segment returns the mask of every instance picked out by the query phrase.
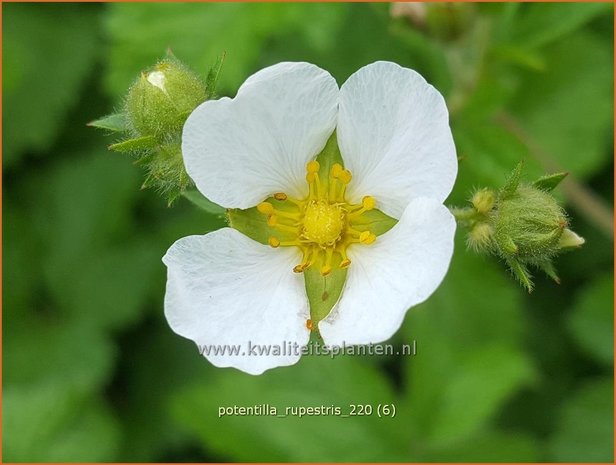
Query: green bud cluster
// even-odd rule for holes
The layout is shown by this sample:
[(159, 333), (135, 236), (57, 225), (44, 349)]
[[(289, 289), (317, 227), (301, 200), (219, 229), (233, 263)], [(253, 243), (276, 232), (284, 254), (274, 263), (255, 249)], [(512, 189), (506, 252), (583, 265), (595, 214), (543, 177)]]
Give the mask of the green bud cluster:
[(460, 223), (468, 228), (467, 243), (470, 249), (495, 255), (503, 259), (508, 265), (512, 273), (529, 292), (533, 289), (532, 275), (528, 269), (532, 267), (540, 269), (557, 282), (560, 282), (553, 265), (553, 259), (565, 249), (581, 246), (585, 241), (568, 228), (569, 222), (566, 213), (550, 193), (565, 178), (566, 172), (544, 177), (531, 184), (521, 182), (522, 163), (520, 163), (509, 178), (506, 184), (497, 192), (487, 189), (482, 189), (475, 192), (470, 201), (472, 207), (452, 210)]
[(184, 123), (193, 110), (201, 103), (212, 98), (217, 78), (222, 62), (222, 57), (211, 70), (205, 82), (168, 51), (168, 56), (149, 69), (141, 73), (131, 86), (125, 98), (122, 112), (91, 122), (91, 126), (122, 133), (126, 138), (108, 147), (112, 150), (129, 153), (136, 157), (136, 163), (144, 167), (146, 176), (143, 187), (153, 187), (166, 197), (170, 204), (193, 184), (184, 167), (181, 149), (181, 136)]

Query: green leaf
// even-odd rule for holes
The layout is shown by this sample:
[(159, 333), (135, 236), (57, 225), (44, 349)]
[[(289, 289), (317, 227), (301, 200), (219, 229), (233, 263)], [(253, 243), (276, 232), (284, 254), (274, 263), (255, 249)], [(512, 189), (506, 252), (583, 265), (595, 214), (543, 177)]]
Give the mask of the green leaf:
[(607, 378), (588, 382), (579, 389), (576, 394), (567, 401), (563, 407), (557, 429), (550, 441), (549, 446), (550, 453), (549, 460), (557, 462), (584, 462), (588, 463), (599, 462), (612, 463), (614, 456), (614, 415), (614, 400), (613, 379)]
[(610, 15), (610, 3), (589, 2), (587, 3), (563, 3), (558, 6), (540, 3), (525, 5), (526, 9), (519, 15), (515, 25), (515, 30), (511, 41), (525, 48), (538, 48), (558, 40), (583, 26), (594, 18), (602, 14)]
[[(157, 291), (162, 288), (162, 270), (160, 260), (163, 251), (156, 247), (148, 237), (141, 238), (128, 240), (125, 244), (105, 247), (84, 255), (82, 264), (79, 271), (80, 279), (73, 282), (55, 280), (55, 288), (53, 292), (62, 310), (70, 317), (81, 321), (96, 328), (113, 329), (123, 328), (136, 322), (144, 311), (146, 303), (153, 289)], [(84, 313), (84, 306), (88, 308)]]
[(195, 345), (190, 341), (181, 339), (170, 330), (163, 318), (157, 318), (157, 325), (150, 324), (133, 333), (130, 346), (133, 350), (127, 350), (123, 353), (120, 370), (126, 369), (123, 373), (123, 392), (122, 397), (123, 407), (119, 412), (124, 427), (121, 448), (118, 457), (124, 462), (154, 462), (167, 455), (170, 450), (181, 450), (188, 447), (194, 447), (192, 438), (172, 420), (169, 404), (171, 398), (192, 383), (204, 376), (213, 376), (219, 369), (203, 361), (203, 357), (195, 356)]
[(98, 327), (122, 327), (137, 319), (152, 288), (154, 274), (159, 267), (163, 250), (156, 251), (147, 237), (126, 238), (131, 228), (131, 207), (139, 191), (138, 172), (121, 158), (105, 153), (66, 159), (50, 170), (43, 171), (42, 178), (37, 177), (31, 183), (28, 196), (33, 199), (32, 221), (42, 243), (54, 244), (42, 252), (39, 260), (50, 295), (62, 315), (77, 319), (87, 326)]
[(61, 385), (48, 384), (16, 388), (11, 386), (5, 387), (3, 391), (3, 459), (8, 462), (104, 462), (116, 460), (117, 445), (120, 438), (120, 431), (107, 406), (93, 399), (88, 399)]
[[(12, 196), (13, 190), (8, 188), (4, 194), (2, 217), (3, 225), (2, 243), (3, 247), (3, 261), (12, 265), (4, 267), (3, 274), (3, 281), (2, 304), (5, 311), (3, 315), (3, 323), (6, 327), (14, 319), (18, 319), (26, 313), (34, 304), (43, 279), (43, 275), (38, 257), (42, 252), (42, 245), (37, 236), (37, 231), (33, 228), (31, 219), (23, 204)], [(23, 201), (23, 196), (19, 185), (17, 183), (18, 197)], [(5, 338), (10, 335), (6, 333)]]
[(185, 198), (198, 207), (208, 213), (214, 215), (221, 216), (225, 215), (226, 209), (212, 202), (204, 196), (197, 190), (185, 190), (182, 194)]
[[(395, 402), (392, 390), (382, 373), (354, 357), (331, 357), (304, 356), (296, 366), (269, 371), (259, 377), (252, 377), (236, 371), (220, 370), (177, 395), (172, 407), (175, 419), (197, 437), (205, 448), (221, 457), (237, 461), (271, 462), (402, 461), (406, 455), (407, 446), (400, 442), (391, 419), (378, 417), (375, 412), (369, 416), (342, 417), (333, 415), (289, 416), (282, 418), (275, 416), (218, 416), (221, 408), (237, 406), (271, 406), (277, 408), (279, 414), (284, 415), (287, 408), (318, 407), (325, 413), (327, 408), (339, 407), (343, 413), (349, 414), (350, 404), (371, 404), (376, 409), (377, 403), (387, 404)], [(358, 444), (370, 444), (370, 447), (358, 447)]]
[(540, 177), (545, 172), (536, 160), (528, 157), (528, 149), (516, 138), (495, 123), (485, 121), (482, 114), (470, 114), (465, 112), (453, 122), (454, 139), (461, 159), (459, 163), (459, 172), (450, 201), (457, 203), (465, 202), (468, 198), (470, 192), (474, 191), (478, 186), (496, 188), (503, 185), (515, 166), (524, 158), (524, 176), (533, 179)]
[(511, 462), (528, 463), (537, 462), (540, 457), (540, 444), (538, 440), (528, 435), (515, 431), (504, 431), (491, 430), (478, 433), (467, 439), (454, 444), (442, 447), (435, 447), (423, 453), (420, 457), (421, 462), (477, 463), (486, 462), (498, 463), (503, 462)]
[(550, 192), (556, 188), (568, 175), (570, 173), (564, 172), (543, 176), (533, 183), (534, 187)]
[(568, 317), (567, 324), (569, 331), (582, 349), (597, 360), (609, 366), (613, 365), (614, 359), (613, 311), (614, 307), (614, 282), (612, 274), (608, 274), (595, 279), (579, 293)]
[(54, 267), (67, 264), (69, 270), (82, 260), (83, 255), (108, 244), (111, 237), (126, 231), (131, 221), (131, 214), (127, 206), (134, 202), (139, 191), (139, 174), (137, 170), (120, 157), (113, 156), (104, 150), (93, 153), (80, 153), (74, 157), (69, 157), (55, 164), (49, 169), (40, 171), (29, 179), (27, 195), (31, 202), (31, 208), (33, 225), (43, 241), (54, 246), (46, 251), (47, 257), (43, 258), (43, 267), (47, 266), (46, 261), (54, 262)]
[(108, 20), (106, 24), (111, 43), (110, 52), (110, 72), (106, 77), (106, 85), (114, 96), (121, 96), (141, 70), (158, 59), (163, 51), (168, 48), (188, 63), (203, 76), (207, 75), (213, 61), (223, 53), (232, 65), (224, 70), (225, 81), (218, 86), (224, 92), (235, 91), (244, 80), (256, 69), (264, 46), (274, 38), (292, 34), (294, 39), (304, 38), (313, 42), (334, 42), (334, 37), (326, 32), (337, 27), (338, 12), (345, 9), (346, 5), (322, 5), (255, 3), (163, 4), (140, 5), (127, 3), (110, 5)]
[(4, 65), (3, 92), (3, 167), (12, 166), (28, 150), (41, 151), (47, 149), (54, 141), (66, 115), (80, 97), (83, 83), (93, 68), (98, 52), (99, 39), (93, 31), (98, 31), (98, 6), (81, 4), (10, 4), (3, 7), (3, 61)]
[[(435, 412), (430, 437), (433, 444), (448, 443), (459, 440), (476, 431), (479, 426), (484, 424), (493, 416), (495, 411), (522, 386), (530, 383), (534, 377), (534, 373), (525, 355), (512, 348), (497, 344), (474, 351), (466, 349), (459, 362), (462, 368), (450, 374), (442, 395), (440, 406)], [(476, 398), (475, 402), (467, 402), (471, 398)]]
[[(405, 340), (416, 340), (418, 355), (405, 362), (408, 398), (408, 419), (409, 441), (419, 449), (426, 447), (440, 449), (468, 440), (477, 433), (486, 429), (491, 421), (511, 398), (532, 380), (533, 366), (522, 350), (523, 323), (521, 300), (523, 292), (509, 277), (500, 264), (484, 256), (480, 256), (464, 250), (463, 238), (459, 236), (456, 241), (456, 248), (449, 271), (443, 283), (427, 301), (409, 312), (402, 330)], [(443, 373), (447, 374), (447, 383), (443, 382)]]
[[(537, 145), (541, 152), (536, 154), (546, 166), (555, 165), (555, 169), (564, 169), (579, 178), (586, 178), (597, 172), (612, 161), (613, 93), (613, 54), (610, 43), (593, 34), (582, 32), (557, 41), (545, 50), (546, 72), (522, 72), (520, 86), (516, 95), (512, 100), (512, 110), (521, 127), (529, 136), (531, 145)], [(591, 6), (587, 5), (567, 4), (573, 6)]]
[(114, 132), (125, 132), (129, 130), (125, 113), (116, 113), (98, 119), (88, 123), (88, 127), (89, 126)]
[[(3, 362), (4, 382), (13, 386), (24, 387), (43, 382), (60, 386), (64, 389), (71, 389), (76, 392), (90, 392), (102, 386), (111, 374), (113, 366), (114, 350), (109, 340), (100, 333), (82, 324), (64, 319), (59, 321), (50, 321), (40, 317), (39, 313), (31, 312), (16, 321), (5, 322), (6, 334), (3, 341), (5, 352)], [(85, 311), (83, 305), (80, 311)]]

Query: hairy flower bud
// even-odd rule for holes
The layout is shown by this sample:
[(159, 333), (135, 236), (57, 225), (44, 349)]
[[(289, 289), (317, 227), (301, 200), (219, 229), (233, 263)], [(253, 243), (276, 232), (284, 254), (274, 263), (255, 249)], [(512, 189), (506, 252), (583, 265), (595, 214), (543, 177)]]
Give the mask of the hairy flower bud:
[(494, 192), (488, 189), (484, 188), (477, 191), (472, 197), (471, 202), (476, 211), (482, 214), (486, 214), (490, 212), (495, 204), (496, 196)]
[(551, 259), (560, 249), (559, 242), (565, 228), (568, 224), (565, 212), (557, 203), (553, 196), (546, 192), (529, 185), (519, 185), (513, 194), (500, 199), (492, 221), (495, 232), (494, 238), (501, 254), (506, 257), (514, 256), (521, 260), (528, 260), (541, 261)]
[(125, 108), (129, 125), (137, 137), (152, 136), (158, 140), (178, 136), (187, 117), (199, 104), (206, 100), (207, 96), (206, 87), (199, 77), (172, 56), (159, 62), (152, 70), (142, 73), (129, 90), (125, 104)]

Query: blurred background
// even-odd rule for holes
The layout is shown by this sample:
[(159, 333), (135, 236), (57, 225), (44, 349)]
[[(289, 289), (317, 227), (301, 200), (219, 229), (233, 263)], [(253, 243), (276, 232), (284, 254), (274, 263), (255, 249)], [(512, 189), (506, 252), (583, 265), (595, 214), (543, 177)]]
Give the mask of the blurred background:
[[(6, 4), (3, 11), (3, 461), (562, 461), (613, 461), (613, 7), (610, 3), (506, 4)], [(140, 190), (144, 175), (128, 156), (106, 151), (113, 138), (85, 124), (122, 106), (122, 97), (137, 74), (163, 57), (167, 48), (203, 76), (224, 50), (226, 56), (218, 93), (233, 96), (241, 82), (260, 68), (284, 60), (312, 62), (330, 71), (341, 85), (357, 68), (377, 60), (390, 60), (419, 71), (447, 97), (460, 163), (458, 182), (447, 203), (461, 205), (476, 186), (499, 187), (520, 158), (526, 160), (526, 178), (564, 169), (572, 174), (557, 192), (571, 215), (572, 228), (588, 240), (584, 248), (558, 258), (561, 286), (537, 275), (535, 292), (529, 296), (510, 276), (502, 263), (466, 252), (461, 230), (449, 274), (432, 299), (410, 311), (392, 344), (417, 340), (418, 354), (413, 357), (305, 357), (294, 367), (274, 369), (259, 377), (214, 367), (200, 357), (193, 343), (173, 334), (163, 317), (165, 270), (160, 258), (177, 238), (220, 228), (224, 223), (180, 199), (172, 209), (152, 190)], [(218, 406), (265, 404), (279, 407), (394, 403), (397, 411), (395, 419), (320, 417), (289, 418), (233, 417), (218, 419)]]

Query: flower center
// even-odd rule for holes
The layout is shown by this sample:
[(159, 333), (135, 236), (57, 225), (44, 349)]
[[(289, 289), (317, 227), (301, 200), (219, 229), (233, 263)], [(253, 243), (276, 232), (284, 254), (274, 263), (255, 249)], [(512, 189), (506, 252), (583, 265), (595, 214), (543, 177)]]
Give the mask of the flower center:
[(322, 181), (319, 176), (320, 165), (316, 160), (308, 163), (306, 178), (309, 188), (309, 195), (304, 199), (294, 199), (283, 193), (277, 193), (272, 197), (281, 204), (275, 208), (272, 202), (262, 202), (257, 207), (258, 211), (267, 216), (267, 224), (278, 233), (269, 237), (269, 245), (275, 248), (282, 246), (298, 246), (303, 252), (303, 261), (292, 270), (299, 273), (316, 264), (319, 268), (322, 276), (330, 274), (334, 265), (342, 269), (348, 267), (351, 263), (347, 256), (347, 249), (351, 244), (358, 243), (366, 245), (372, 244), (377, 236), (367, 229), (368, 222), (363, 213), (375, 209), (376, 202), (373, 197), (368, 196), (364, 197), (361, 204), (350, 204), (345, 197), (346, 188), (353, 176), (339, 164), (334, 164), (326, 180)]
[(324, 200), (312, 200), (306, 206), (303, 221), (303, 228), (301, 234), (306, 240), (317, 244), (322, 247), (333, 246), (339, 240), (344, 227), (345, 215), (345, 210), (336, 204), (330, 204)]

